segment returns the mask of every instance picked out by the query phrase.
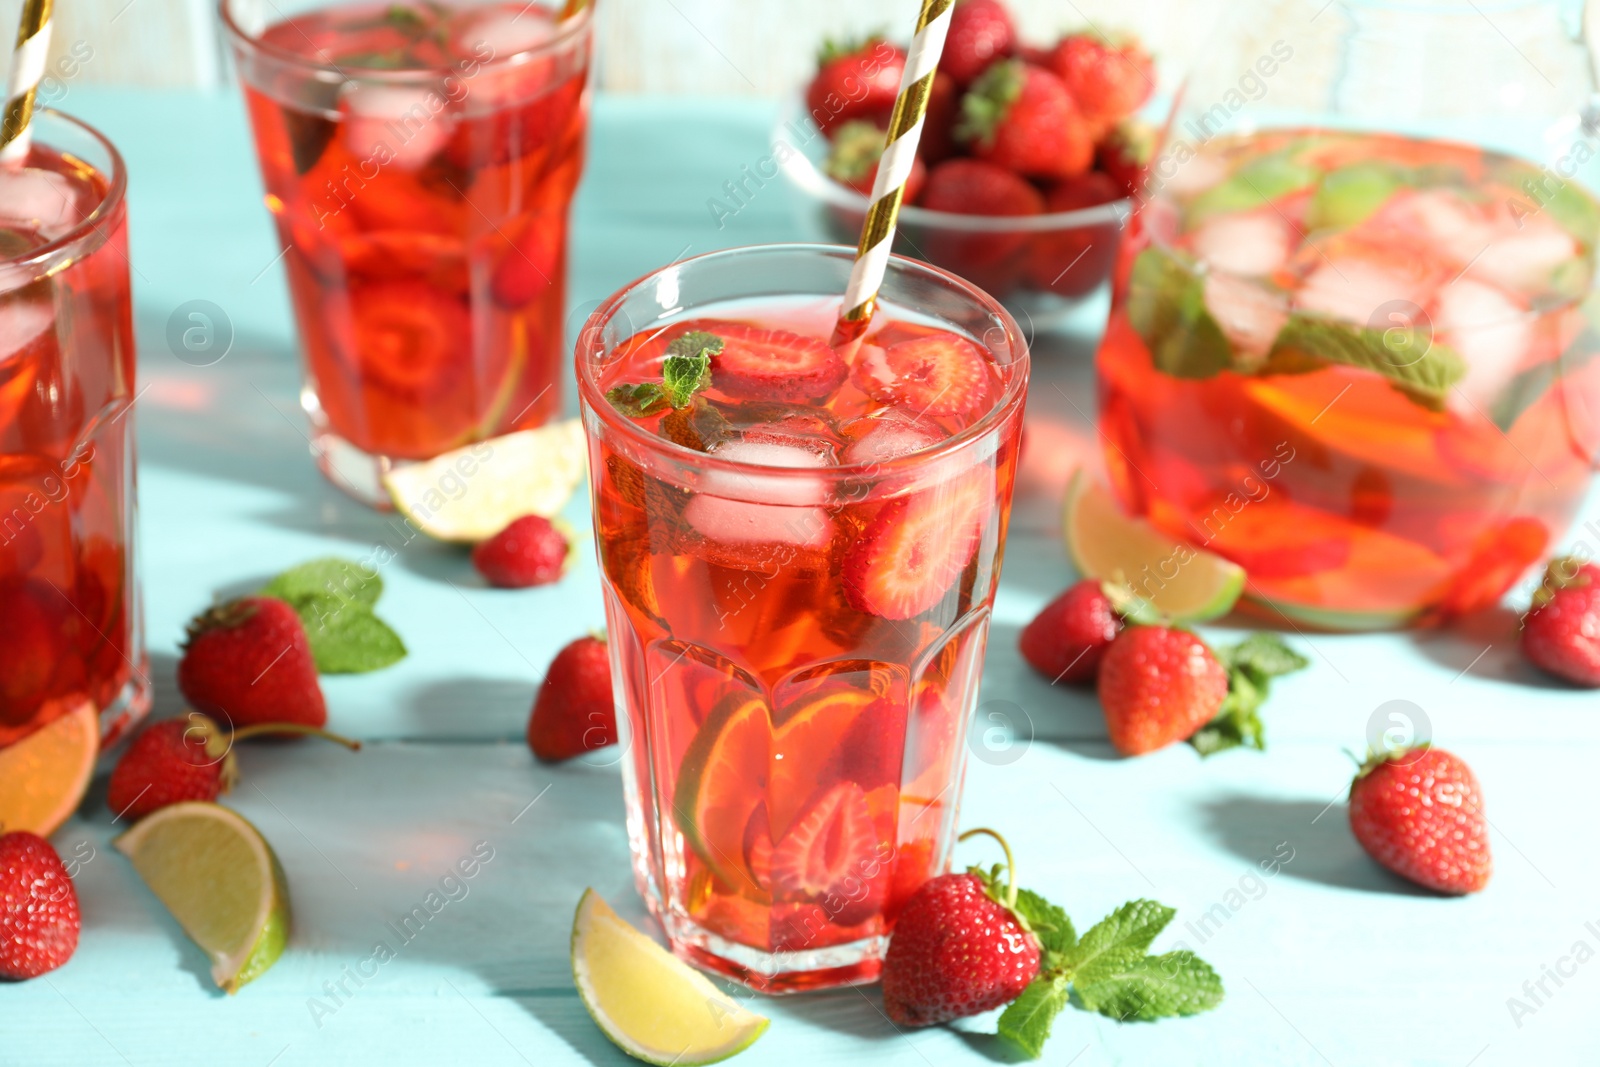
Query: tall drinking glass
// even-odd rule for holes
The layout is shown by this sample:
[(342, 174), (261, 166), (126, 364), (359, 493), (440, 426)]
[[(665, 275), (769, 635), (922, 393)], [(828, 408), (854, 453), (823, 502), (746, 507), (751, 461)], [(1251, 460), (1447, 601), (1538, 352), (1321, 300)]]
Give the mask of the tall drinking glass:
[(97, 711), (108, 743), (147, 713), (150, 695), (134, 557), (135, 493), (132, 405), (136, 394), (123, 160), (100, 133), (58, 111), (42, 110), (34, 116), (30, 151), (20, 168), (0, 168), (0, 749), (87, 702)]
[[(968, 718), (974, 706), (1007, 524), (1029, 363), (1017, 325), (999, 303), (959, 278), (917, 261), (892, 258), (871, 332), (854, 355), (827, 345), (854, 252), (831, 246), (775, 245), (713, 253), (666, 267), (620, 290), (592, 315), (577, 346), (577, 375), (592, 459), (592, 488), (622, 742), (628, 826), (638, 887), (679, 955), (769, 993), (873, 980), (898, 908), (925, 879), (944, 870), (954, 839)], [(676, 408), (655, 403), (637, 385), (661, 382), (667, 353), (711, 351), (709, 384)]]
[(269, 208), (276, 222), (306, 363), (302, 404), (311, 420), (317, 462), (329, 479), (370, 504), (386, 502), (380, 475), (395, 463), (423, 459), (482, 438), (540, 424), (559, 411), (569, 205), (582, 169), (588, 109), (592, 6), (564, 18), (556, 9), (516, 0), (445, 6), (421, 0), (320, 6), (286, 17), (272, 0), (222, 0), (221, 13), (246, 92)]

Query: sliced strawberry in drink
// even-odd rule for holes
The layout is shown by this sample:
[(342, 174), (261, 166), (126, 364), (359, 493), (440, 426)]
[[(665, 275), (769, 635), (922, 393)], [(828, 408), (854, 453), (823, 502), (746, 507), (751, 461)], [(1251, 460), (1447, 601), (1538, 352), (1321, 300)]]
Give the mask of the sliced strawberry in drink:
[(471, 355), (471, 318), (464, 302), (420, 281), (390, 281), (353, 286), (350, 294), (356, 360), (361, 376), (371, 384), (402, 396), (419, 397), (442, 385), (452, 373), (461, 373)]
[(458, 237), (417, 231), (392, 229), (352, 234), (340, 239), (339, 248), (347, 272), (356, 282), (413, 280), (464, 295), (470, 287), (470, 273), (465, 245)]
[(889, 619), (910, 619), (936, 606), (953, 587), (978, 548), (992, 506), (993, 488), (987, 479), (969, 476), (892, 501), (877, 513), (843, 560), (840, 579), (848, 602), (858, 610)]
[(771, 876), (774, 893), (787, 899), (821, 903), (835, 925), (853, 926), (880, 912), (887, 893), (888, 880), (877, 828), (861, 786), (846, 780), (828, 789), (799, 819), (772, 851)]
[(507, 308), (520, 308), (558, 284), (561, 278), (564, 227), (562, 218), (541, 213), (529, 216), (519, 234), (513, 239), (496, 266), (490, 280), (490, 293), (496, 303)]
[(780, 329), (765, 329), (738, 322), (718, 322), (705, 327), (723, 341), (723, 350), (712, 358), (712, 387), (728, 395), (764, 400), (798, 401), (820, 399), (833, 392), (847, 377), (848, 369), (835, 351), (821, 340)]
[(0, 747), (14, 739), (6, 736), (6, 727), (24, 727), (45, 700), (82, 687), (84, 670), (79, 646), (83, 629), (80, 617), (65, 594), (43, 582), (28, 579), (0, 581), (0, 661)]
[(903, 697), (885, 696), (868, 705), (856, 719), (840, 748), (840, 777), (856, 783), (868, 791), (883, 785), (899, 785), (907, 737), (907, 709)]
[(858, 384), (875, 399), (905, 407), (918, 415), (942, 416), (975, 415), (986, 409), (990, 401), (990, 366), (979, 348), (970, 341), (950, 332), (940, 331), (921, 338), (899, 342), (886, 348), (863, 344), (854, 370)]

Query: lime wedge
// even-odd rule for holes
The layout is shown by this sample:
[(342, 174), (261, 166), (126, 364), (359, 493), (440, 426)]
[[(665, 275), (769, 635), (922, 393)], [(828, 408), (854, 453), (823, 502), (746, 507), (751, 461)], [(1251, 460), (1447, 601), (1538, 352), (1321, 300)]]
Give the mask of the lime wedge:
[(576, 989), (592, 1017), (605, 1035), (629, 1055), (650, 1063), (683, 1067), (720, 1061), (746, 1049), (765, 1031), (769, 1023), (720, 991), (706, 978), (621, 919), (593, 889), (585, 890), (574, 915), (571, 943), (571, 959)]
[(1125, 582), (1163, 614), (1178, 622), (1203, 621), (1227, 614), (1239, 598), (1246, 576), (1243, 568), (1211, 552), (1169, 538), (1145, 520), (1126, 515), (1107, 489), (1080, 470), (1075, 474), (1067, 492), (1063, 523), (1063, 534), (1068, 555), (1083, 577)]
[(129, 858), (144, 881), (186, 932), (211, 957), (215, 983), (230, 994), (265, 972), (281, 955), (290, 931), (290, 911), (285, 879), (277, 859), (267, 842), (249, 822), (232, 810), (211, 802), (189, 801), (156, 810), (113, 841), (114, 846)]
[(476, 543), (494, 536), (514, 519), (530, 514), (552, 517), (563, 508), (584, 476), (586, 447), (581, 421), (572, 419), (477, 442), (424, 461), (396, 468), (384, 474), (384, 482), (397, 509), (426, 535), (445, 541)]

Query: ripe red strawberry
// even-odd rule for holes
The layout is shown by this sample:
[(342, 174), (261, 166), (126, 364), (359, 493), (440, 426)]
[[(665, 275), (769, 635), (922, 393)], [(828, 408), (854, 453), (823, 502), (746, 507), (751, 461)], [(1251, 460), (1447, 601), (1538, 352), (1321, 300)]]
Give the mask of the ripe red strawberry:
[(954, 78), (942, 70), (938, 70), (930, 87), (923, 128), (918, 144), (917, 156), (928, 165), (939, 163), (954, 154), (956, 150), (954, 127), (960, 113), (961, 90)]
[(708, 320), (694, 327), (713, 334), (723, 341), (723, 349), (712, 357), (712, 378), (716, 389), (730, 395), (757, 399), (790, 402), (819, 399), (834, 391), (848, 376), (848, 368), (833, 349), (820, 340), (780, 329), (767, 329), (743, 323)]
[(1188, 630), (1156, 626), (1132, 626), (1122, 631), (1106, 651), (1100, 664), (1098, 690), (1112, 745), (1123, 755), (1141, 755), (1184, 739), (1215, 717), (1229, 689), (1229, 674), (1205, 643)]
[(858, 610), (887, 619), (910, 619), (937, 605), (956, 584), (979, 545), (993, 501), (993, 485), (975, 477), (955, 480), (936, 493), (919, 493), (895, 499), (879, 511), (844, 557), (840, 578), (847, 601)]
[(1440, 749), (1422, 747), (1372, 754), (1352, 782), (1349, 806), (1350, 825), (1358, 842), (1380, 864), (1403, 877), (1441, 893), (1462, 894), (1483, 890), (1492, 872), (1487, 823), (1482, 811), (1482, 794), (1475, 776), (1462, 760)]
[(73, 883), (59, 856), (47, 840), (26, 830), (0, 834), (0, 979), (21, 980), (36, 977), (60, 967), (72, 956), (77, 946), (80, 928), (79, 904)]
[(1040, 971), (1041, 951), (1037, 938), (1020, 924), (1016, 915), (997, 899), (994, 885), (975, 873), (941, 875), (924, 883), (902, 907), (889, 945), (881, 974), (885, 1012), (896, 1024), (910, 1026), (930, 1025), (990, 1010), (1014, 1000)]
[(177, 672), (178, 688), (193, 707), (236, 728), (257, 723), (286, 722), (315, 727), (326, 725), (327, 713), (305, 629), (293, 608), (283, 601), (267, 597), (244, 597), (210, 609), (189, 622), (187, 639)]
[(963, 118), (956, 135), (970, 144), (975, 155), (1027, 176), (1048, 179), (1066, 178), (1087, 171), (1093, 161), (1094, 131), (1061, 81), (1050, 72), (1013, 59), (994, 64), (972, 84), (962, 101)]
[(537, 758), (547, 761), (561, 761), (615, 743), (617, 735), (608, 649), (603, 637), (585, 636), (570, 643), (559, 652), (549, 666), (533, 707), (527, 730), (527, 742)]
[(1050, 186), (1045, 197), (1046, 211), (1052, 213), (1075, 211), (1122, 199), (1127, 194), (1111, 175), (1098, 171), (1091, 171), (1057, 182)]
[(1135, 119), (1125, 119), (1113, 126), (1097, 145), (1096, 154), (1099, 167), (1113, 180), (1124, 195), (1137, 196), (1143, 189), (1149, 166), (1154, 156), (1156, 133), (1152, 127)]
[(1014, 216), (1039, 214), (1044, 208), (1043, 198), (1036, 188), (1018, 175), (996, 164), (974, 159), (960, 158), (945, 161), (932, 168), (925, 183), (920, 203), (923, 208), (962, 214)]
[[(1062, 227), (1035, 235), (1027, 254), (1028, 276), (1035, 287), (1069, 297), (1082, 296), (1096, 288), (1112, 267), (1119, 245), (1103, 224)], [(1046, 210), (1053, 213), (1077, 211), (1122, 199), (1126, 194), (1109, 175), (1098, 171), (1090, 171), (1052, 184), (1046, 195)]]
[[(864, 195), (870, 196), (885, 146), (885, 132), (874, 124), (859, 121), (844, 124), (837, 131), (824, 170), (829, 176)], [(920, 193), (926, 174), (926, 166), (919, 155), (913, 162), (904, 186), (902, 203), (912, 203)]]
[(1054, 684), (1087, 682), (1096, 678), (1102, 658), (1123, 623), (1101, 581), (1086, 578), (1072, 586), (1051, 602), (1025, 627), (1019, 638), (1019, 648), (1025, 660)]
[(855, 370), (857, 384), (876, 399), (901, 406), (919, 418), (926, 415), (937, 416), (974, 415), (986, 410), (991, 399), (991, 365), (975, 344), (955, 334), (939, 331), (887, 346), (862, 345)]
[(570, 558), (571, 538), (548, 518), (531, 514), (515, 519), (496, 535), (474, 547), (470, 556), (474, 566), (490, 585), (501, 588), (523, 588), (556, 582), (563, 574)]
[(996, 58), (1010, 55), (1016, 43), (1016, 33), (1010, 14), (999, 0), (958, 0), (951, 16), (944, 48), (938, 66), (962, 86), (972, 83)]
[(1549, 564), (1545, 580), (1534, 596), (1532, 607), (1524, 620), (1521, 642), (1524, 655), (1539, 668), (1580, 686), (1600, 688), (1600, 565), (1582, 563), (1575, 559), (1558, 559)]
[(358, 751), (360, 743), (291, 723), (267, 723), (243, 728), (230, 734), (206, 716), (193, 711), (184, 719), (170, 719), (150, 724), (137, 734), (114, 768), (108, 784), (107, 805), (120, 818), (132, 822), (171, 804), (193, 800), (213, 801), (233, 788), (238, 776), (233, 747), (238, 741), (259, 735), (314, 734)]
[(840, 124), (856, 119), (864, 119), (886, 128), (897, 96), (906, 56), (900, 49), (878, 37), (859, 44), (826, 44), (819, 56), (819, 70), (806, 89), (806, 105), (819, 130), (831, 139)]
[(1065, 37), (1052, 49), (1050, 67), (1065, 85), (1098, 136), (1118, 121), (1130, 115), (1146, 102), (1153, 91), (1155, 82), (1153, 61), (1137, 39), (1131, 36), (1110, 40), (1093, 33), (1080, 33)]

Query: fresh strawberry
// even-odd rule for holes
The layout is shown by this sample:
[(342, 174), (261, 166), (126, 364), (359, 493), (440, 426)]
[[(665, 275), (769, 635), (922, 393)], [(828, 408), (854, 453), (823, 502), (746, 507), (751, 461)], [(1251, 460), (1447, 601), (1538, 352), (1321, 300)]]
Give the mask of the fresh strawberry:
[(1148, 124), (1132, 118), (1119, 121), (1100, 141), (1095, 151), (1099, 167), (1116, 182), (1123, 195), (1138, 196), (1143, 189), (1154, 154), (1157, 132)]
[[(870, 196), (885, 146), (885, 132), (873, 123), (853, 121), (838, 127), (824, 170), (829, 176), (866, 196)], [(919, 155), (913, 159), (911, 169), (903, 187), (902, 203), (914, 203), (926, 178), (926, 166)]]
[(773, 891), (784, 900), (819, 904), (830, 913), (831, 922), (841, 926), (855, 926), (880, 912), (889, 887), (888, 849), (880, 850), (879, 836), (861, 784), (846, 779), (826, 790), (771, 850), (770, 878)]
[(886, 128), (896, 99), (906, 57), (903, 51), (878, 37), (859, 44), (825, 44), (819, 59), (819, 70), (806, 89), (806, 105), (819, 130), (831, 139), (840, 125), (855, 119), (863, 119)]
[(1575, 559), (1553, 560), (1524, 620), (1521, 642), (1524, 655), (1538, 667), (1579, 686), (1600, 688), (1600, 565), (1583, 563)]
[(994, 64), (973, 83), (962, 100), (963, 118), (956, 136), (970, 144), (975, 155), (1029, 177), (1057, 180), (1085, 172), (1093, 162), (1094, 136), (1091, 127), (1060, 80), (1048, 71), (1013, 59)]
[(858, 610), (887, 619), (910, 619), (939, 604), (955, 585), (977, 549), (992, 506), (993, 486), (980, 478), (970, 477), (949, 482), (946, 486), (896, 498), (877, 513), (843, 559), (840, 578), (847, 601)]
[(187, 640), (176, 672), (179, 689), (194, 708), (237, 728), (258, 723), (285, 722), (319, 728), (326, 724), (327, 714), (306, 632), (296, 611), (286, 602), (267, 597), (244, 597), (208, 610), (189, 623)]
[(883, 963), (882, 986), (885, 1012), (893, 1023), (909, 1026), (931, 1025), (994, 1009), (1017, 998), (1040, 971), (1041, 947), (1037, 937), (1023, 926), (1014, 910), (999, 898), (1005, 893), (988, 877), (974, 872), (933, 877), (912, 895), (901, 910)]
[(1349, 804), (1350, 827), (1359, 843), (1378, 863), (1409, 880), (1442, 893), (1465, 894), (1482, 890), (1493, 872), (1487, 822), (1483, 814), (1481, 788), (1465, 762), (1443, 750), (1425, 747), (1371, 754), (1352, 783)]
[[(1028, 251), (1028, 276), (1035, 288), (1067, 297), (1081, 297), (1096, 288), (1112, 267), (1120, 244), (1114, 223), (1107, 221), (1085, 225), (1063, 226), (1036, 234)], [(1046, 194), (1046, 210), (1053, 213), (1078, 211), (1121, 199), (1125, 194), (1111, 177), (1099, 171), (1089, 171), (1080, 175), (1054, 183)]]
[(537, 758), (546, 761), (558, 761), (572, 758), (617, 742), (617, 736), (610, 664), (607, 645), (603, 637), (585, 636), (570, 643), (559, 652), (549, 666), (533, 707), (527, 730), (527, 742)]
[(543, 516), (530, 514), (514, 520), (496, 535), (474, 547), (471, 554), (473, 565), (490, 585), (501, 588), (522, 588), (555, 582), (562, 576), (569, 562), (572, 545), (569, 535)]
[(699, 327), (721, 339), (724, 347), (712, 357), (712, 387), (731, 396), (790, 402), (819, 399), (833, 392), (848, 377), (848, 368), (833, 349), (820, 340), (780, 329), (768, 329), (737, 322), (705, 322)]
[[(83, 684), (83, 661), (75, 649), (80, 645), (81, 617), (66, 596), (46, 583), (26, 578), (0, 579), (0, 664), (0, 748), (31, 729), (35, 714), (43, 703)], [(0, 519), (10, 520), (9, 514)]]
[(1025, 660), (1054, 684), (1088, 682), (1096, 677), (1102, 659), (1123, 623), (1102, 582), (1086, 578), (1072, 586), (1051, 602), (1025, 627), (1019, 638), (1019, 648)]
[(924, 208), (961, 214), (1004, 216), (1018, 216), (1040, 214), (1044, 206), (1043, 197), (1033, 185), (1004, 167), (980, 160), (960, 158), (945, 161), (932, 168), (925, 183), (920, 203)]
[(1090, 32), (1066, 36), (1051, 50), (1050, 67), (1064, 83), (1097, 135), (1134, 112), (1148, 100), (1155, 86), (1153, 61), (1136, 38), (1129, 36), (1112, 40)]
[(1112, 745), (1123, 755), (1141, 755), (1189, 737), (1216, 716), (1229, 690), (1228, 672), (1201, 638), (1186, 630), (1159, 626), (1132, 626), (1119, 633), (1103, 656), (1099, 669), (1098, 690)]
[(1046, 193), (1045, 208), (1048, 213), (1070, 212), (1119, 200), (1127, 195), (1113, 177), (1106, 173), (1098, 171), (1090, 171), (1052, 184)]
[(939, 60), (939, 68), (947, 73), (962, 86), (972, 83), (996, 58), (1010, 55), (1016, 43), (1016, 33), (1010, 14), (1000, 0), (958, 0), (951, 15), (944, 49)]
[(423, 397), (438, 388), (448, 379), (461, 374), (471, 361), (472, 325), (467, 305), (455, 296), (418, 281), (391, 281), (361, 284), (349, 290), (353, 333), (352, 343), (355, 368), (366, 382), (401, 397)]
[(231, 790), (238, 776), (233, 747), (239, 741), (260, 735), (316, 735), (358, 751), (360, 743), (336, 735), (291, 723), (262, 723), (229, 733), (205, 715), (193, 711), (184, 719), (170, 719), (150, 724), (137, 734), (113, 769), (108, 785), (107, 804), (117, 817), (132, 822), (171, 804), (193, 800), (213, 801)]
[(990, 401), (992, 376), (989, 362), (974, 343), (955, 334), (941, 331), (884, 347), (862, 345), (855, 372), (857, 384), (876, 399), (903, 407), (919, 418), (925, 415), (940, 416), (975, 415), (987, 409)]
[(0, 979), (17, 981), (36, 977), (60, 967), (71, 957), (77, 946), (80, 928), (79, 902), (71, 879), (57, 852), (46, 839), (26, 830), (0, 834)]
[(935, 75), (929, 91), (922, 132), (918, 144), (917, 156), (931, 167), (956, 153), (957, 147), (954, 135), (954, 128), (960, 113), (961, 89), (949, 74), (940, 69)]
[(558, 214), (532, 213), (524, 220), (521, 232), (504, 251), (490, 278), (490, 293), (496, 304), (506, 308), (520, 308), (556, 284), (561, 276), (562, 238), (565, 231), (564, 221)]

